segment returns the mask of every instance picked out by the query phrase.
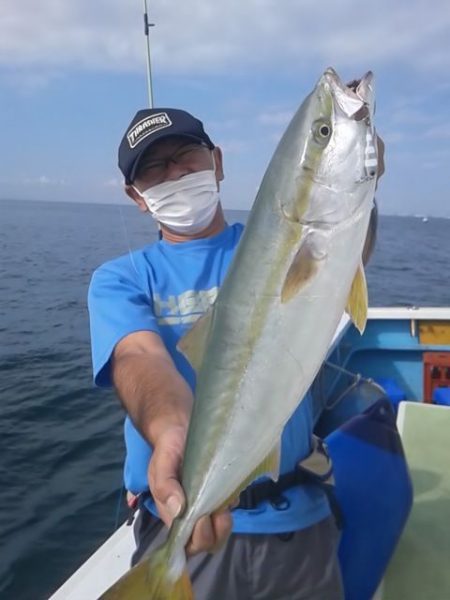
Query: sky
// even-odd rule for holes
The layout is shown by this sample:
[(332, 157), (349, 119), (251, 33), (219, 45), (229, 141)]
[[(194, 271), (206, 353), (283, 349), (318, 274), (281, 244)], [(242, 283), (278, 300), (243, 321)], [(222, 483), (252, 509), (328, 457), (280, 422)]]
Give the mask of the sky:
[[(154, 106), (184, 108), (200, 118), (213, 141), (223, 149), (225, 174), (221, 197), (226, 208), (249, 209), (277, 143), (293, 114), (327, 67), (332, 65), (346, 82), (363, 75), (369, 69), (375, 73), (377, 94), (376, 128), (386, 144), (386, 173), (379, 185), (377, 196), (381, 212), (388, 214), (418, 214), (450, 217), (450, 0), (381, 0), (363, 3), (356, 0), (233, 0), (222, 2), (202, 0), (148, 0), (150, 19), (156, 25), (150, 29)], [(2, 0), (0, 23), (0, 198), (92, 202), (129, 202), (123, 192), (121, 175), (117, 167), (117, 147), (135, 111), (148, 106), (142, 0)]]

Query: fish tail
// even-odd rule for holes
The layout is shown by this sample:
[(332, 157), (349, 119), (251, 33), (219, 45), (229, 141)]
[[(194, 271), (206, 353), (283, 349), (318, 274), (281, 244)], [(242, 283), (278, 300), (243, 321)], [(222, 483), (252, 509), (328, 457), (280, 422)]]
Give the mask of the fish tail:
[(184, 548), (180, 549), (174, 553), (171, 552), (169, 545), (162, 548), (150, 557), (149, 566), (149, 576), (150, 582), (148, 600), (193, 600), (194, 596), (189, 574), (186, 567), (186, 558)]
[(183, 547), (174, 553), (168, 544), (165, 544), (129, 571), (101, 596), (99, 600), (146, 600), (194, 600), (192, 585), (186, 567), (186, 559)]

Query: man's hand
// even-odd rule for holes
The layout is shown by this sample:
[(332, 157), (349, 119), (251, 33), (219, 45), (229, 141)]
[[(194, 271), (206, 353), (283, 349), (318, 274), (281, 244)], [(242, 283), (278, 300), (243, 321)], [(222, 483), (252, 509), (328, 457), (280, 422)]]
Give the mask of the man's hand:
[[(124, 407), (143, 436), (154, 449), (148, 472), (150, 490), (155, 500), (159, 514), (166, 525), (170, 526), (176, 515), (181, 513), (185, 505), (185, 497), (180, 482), (180, 473), (188, 425), (193, 402), (192, 392), (186, 382), (177, 370), (160, 336), (154, 332), (139, 331), (130, 334), (121, 340), (115, 348), (112, 366), (113, 382)], [(229, 510), (202, 517), (195, 526), (187, 548), (189, 554), (205, 551), (214, 551), (224, 543), (231, 530), (231, 516)]]
[[(150, 462), (148, 474), (150, 489), (160, 516), (169, 528), (173, 520), (185, 509), (185, 496), (179, 481), (181, 466), (186, 438), (186, 429), (179, 427), (172, 427), (161, 433), (155, 442), (153, 455)], [(213, 552), (219, 549), (225, 542), (231, 531), (232, 521), (231, 515), (229, 510), (214, 513), (210, 516), (204, 516), (199, 519), (194, 528), (186, 549), (189, 556), (203, 551)]]

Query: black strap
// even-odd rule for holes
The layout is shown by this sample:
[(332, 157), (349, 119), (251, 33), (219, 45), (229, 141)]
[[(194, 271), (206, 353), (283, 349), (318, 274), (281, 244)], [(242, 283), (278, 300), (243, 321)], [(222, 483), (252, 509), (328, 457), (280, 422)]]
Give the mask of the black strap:
[(241, 492), (237, 508), (248, 510), (255, 509), (262, 501), (276, 501), (282, 496), (282, 492), (288, 489), (306, 482), (308, 476), (299, 470), (296, 470), (279, 476), (278, 481), (269, 480), (256, 483), (251, 485)]
[(251, 510), (256, 508), (262, 501), (269, 501), (276, 509), (281, 510), (288, 508), (287, 500), (283, 495), (284, 491), (297, 485), (308, 484), (314, 484), (321, 488), (326, 495), (338, 529), (342, 529), (343, 525), (343, 515), (335, 495), (334, 486), (324, 482), (312, 473), (297, 467), (296, 470), (280, 476), (277, 482), (270, 480), (257, 483), (252, 485), (247, 488), (240, 494), (238, 508), (246, 510)]
[(334, 484), (330, 483), (332, 472), (331, 461), (329, 470), (321, 475), (303, 467), (299, 464), (295, 470), (281, 475), (277, 481), (269, 480), (256, 483), (249, 486), (240, 494), (238, 508), (246, 510), (251, 510), (256, 508), (262, 501), (269, 501), (277, 510), (284, 510), (289, 507), (289, 503), (287, 499), (283, 494), (284, 491), (298, 485), (307, 484), (312, 484), (318, 486), (326, 495), (333, 515), (338, 528), (342, 530), (344, 522), (343, 515), (336, 497)]
[[(336, 497), (332, 474), (332, 464), (325, 445), (322, 440), (315, 438), (316, 447), (325, 460), (325, 468), (320, 472), (316, 472), (304, 467), (299, 463), (294, 471), (280, 475), (277, 481), (269, 480), (252, 484), (242, 491), (239, 497), (239, 503), (235, 508), (247, 510), (253, 510), (264, 501), (268, 501), (278, 510), (286, 510), (290, 504), (287, 498), (283, 495), (284, 491), (298, 485), (311, 484), (318, 486), (326, 495), (338, 529), (342, 529), (344, 524), (343, 515)], [(152, 495), (147, 491), (139, 494), (139, 508)], [(304, 462), (308, 464), (308, 457)]]

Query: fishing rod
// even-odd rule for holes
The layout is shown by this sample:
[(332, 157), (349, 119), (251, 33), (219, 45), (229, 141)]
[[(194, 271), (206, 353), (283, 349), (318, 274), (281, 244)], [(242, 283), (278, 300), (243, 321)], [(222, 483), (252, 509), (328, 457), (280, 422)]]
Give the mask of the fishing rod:
[[(149, 108), (153, 108), (153, 94), (152, 83), (151, 60), (150, 49), (149, 28), (156, 25), (153, 23), (149, 23), (148, 17), (147, 0), (143, 0), (144, 10), (144, 31), (146, 38), (147, 75), (147, 83), (149, 103)], [(123, 485), (121, 485), (119, 495), (116, 512), (114, 531), (119, 528), (121, 508), (124, 496), (127, 492)], [(120, 213), (122, 218), (122, 222), (124, 227), (125, 236), (128, 246), (130, 256), (132, 257), (131, 251), (131, 247), (128, 241), (128, 234), (121, 206), (119, 206)], [(131, 525), (132, 516), (130, 512), (127, 523)]]
[(147, 68), (147, 82), (149, 103), (149, 107), (153, 109), (153, 96), (152, 79), (151, 64), (150, 43), (149, 28), (155, 26), (155, 24), (149, 22), (148, 15), (147, 0), (143, 0), (144, 10), (144, 31), (146, 38), (146, 46)]

